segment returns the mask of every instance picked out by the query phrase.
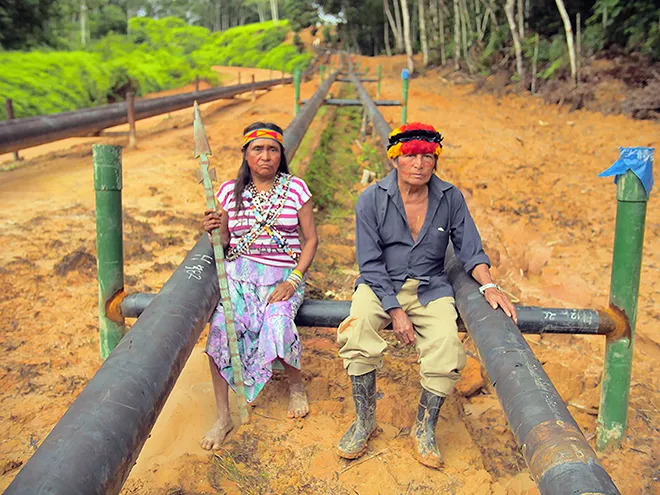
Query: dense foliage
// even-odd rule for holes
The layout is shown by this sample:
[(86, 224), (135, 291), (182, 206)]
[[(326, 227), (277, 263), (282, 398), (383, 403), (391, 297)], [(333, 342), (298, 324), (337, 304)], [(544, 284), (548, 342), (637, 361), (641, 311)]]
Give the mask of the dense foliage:
[[(403, 6), (407, 6), (412, 50), (425, 52), (425, 63), (453, 62), (474, 73), (504, 69), (523, 78), (528, 85), (536, 49), (539, 78), (553, 79), (570, 73), (575, 80), (575, 64), (569, 64), (568, 45), (564, 25), (555, 0), (364, 0), (352, 2), (345, 0), (71, 0), (3, 0), (0, 5), (0, 96), (13, 97), (18, 117), (99, 104), (122, 97), (129, 87), (139, 94), (171, 88), (191, 81), (196, 74), (215, 82), (210, 66), (216, 64), (251, 66), (289, 71), (309, 61), (299, 34), (292, 36), (293, 45), (283, 43), (289, 31), (316, 25), (320, 12), (334, 16), (339, 23), (336, 29), (326, 26), (316, 35), (329, 45), (353, 50), (363, 54), (404, 53)], [(657, 0), (564, 0), (573, 33), (578, 32), (577, 19), (580, 15), (580, 59), (605, 52), (613, 55), (639, 53), (660, 61), (660, 18)], [(512, 32), (504, 12), (507, 1), (515, 5), (515, 28)], [(459, 46), (455, 46), (455, 20), (460, 25)], [(28, 55), (1, 50), (40, 50)], [(521, 41), (514, 51), (516, 31)], [(420, 8), (425, 12), (420, 23)], [(260, 24), (246, 24), (258, 20)]]
[[(219, 82), (217, 74), (211, 70), (211, 65), (231, 65), (268, 68), (291, 71), (296, 67), (302, 68), (309, 62), (311, 55), (298, 53), (294, 46), (283, 43), (289, 29), (284, 21), (275, 26), (271, 22), (237, 27), (221, 33), (210, 33), (206, 28), (188, 25), (185, 21), (175, 18), (156, 20), (148, 18), (132, 18), (130, 24), (131, 32), (130, 36), (111, 33), (89, 46), (87, 51), (62, 52), (58, 51), (0, 52), (0, 95), (13, 99), (16, 118), (58, 112), (107, 103), (123, 98), (129, 87), (139, 95), (181, 86), (193, 81), (197, 75), (215, 84)], [(0, 119), (5, 119), (3, 104), (0, 108)]]
[(290, 72), (295, 68), (302, 68), (306, 66), (312, 57), (309, 53), (299, 54), (294, 46), (283, 43), (289, 30), (287, 22), (279, 22), (277, 26), (270, 22), (236, 27), (224, 32), (213, 33), (208, 41), (192, 54), (193, 60), (202, 65), (230, 65), (247, 67), (270, 68)]

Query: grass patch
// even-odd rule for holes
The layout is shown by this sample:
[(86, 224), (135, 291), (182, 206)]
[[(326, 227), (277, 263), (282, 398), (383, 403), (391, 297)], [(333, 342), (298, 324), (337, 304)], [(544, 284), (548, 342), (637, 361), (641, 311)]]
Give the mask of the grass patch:
[(224, 478), (236, 484), (242, 493), (249, 495), (258, 495), (269, 491), (269, 483), (266, 477), (265, 473), (256, 474), (252, 473), (250, 468), (241, 462), (237, 462), (229, 452), (226, 452), (221, 455), (216, 453), (213, 458), (213, 462), (211, 471), (209, 475), (212, 486), (217, 489), (222, 490), (220, 479)]
[[(347, 196), (351, 197), (353, 205), (356, 198), (352, 188), (358, 178), (359, 164), (351, 148), (353, 141), (358, 135), (361, 119), (361, 111), (359, 107), (338, 107), (334, 115), (323, 132), (318, 146), (314, 151), (304, 176), (304, 178), (314, 195), (315, 206), (326, 215), (331, 215), (334, 208), (344, 205)], [(350, 98), (352, 92), (343, 90), (341, 96)]]
[(0, 166), (0, 172), (6, 172), (14, 170), (20, 167), (25, 164), (25, 162), (21, 160), (22, 161), (15, 161), (8, 164), (4, 166)]
[(322, 105), (303, 138), (290, 165), (290, 168), (293, 174), (297, 175), (305, 171), (301, 168), (306, 168), (307, 165), (303, 163), (305, 160), (309, 159), (315, 139), (324, 124), (323, 120), (328, 113), (329, 109), (328, 105)]
[(387, 168), (388, 159), (386, 154), (383, 150), (382, 146), (377, 147), (366, 141), (363, 145), (362, 151), (358, 159), (364, 166), (367, 169), (375, 173), (377, 179), (380, 179), (389, 173), (390, 169)]

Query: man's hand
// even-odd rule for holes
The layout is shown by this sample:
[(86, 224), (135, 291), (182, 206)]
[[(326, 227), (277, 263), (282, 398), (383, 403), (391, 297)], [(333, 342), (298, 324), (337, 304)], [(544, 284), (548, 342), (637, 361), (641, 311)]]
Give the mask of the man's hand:
[(270, 304), (278, 302), (286, 301), (296, 293), (292, 284), (286, 281), (284, 281), (276, 287), (270, 295), (268, 299), (268, 303)]
[(507, 316), (511, 317), (516, 324), (517, 322), (517, 315), (515, 307), (510, 301), (507, 296), (496, 288), (490, 288), (485, 290), (484, 296), (493, 309), (498, 309), (496, 308), (501, 307)]
[(410, 345), (415, 343), (416, 339), (412, 323), (408, 316), (402, 308), (396, 308), (389, 311), (389, 313), (392, 319), (392, 324), (395, 336), (399, 342), (400, 342), (404, 345)]

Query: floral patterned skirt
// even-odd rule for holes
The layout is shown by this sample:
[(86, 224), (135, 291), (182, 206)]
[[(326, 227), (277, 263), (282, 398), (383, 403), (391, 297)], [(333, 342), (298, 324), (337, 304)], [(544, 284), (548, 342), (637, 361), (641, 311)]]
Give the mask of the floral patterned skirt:
[[(293, 268), (274, 267), (250, 260), (241, 256), (234, 261), (225, 263), (228, 279), (228, 283), (235, 319), (239, 353), (241, 361), (247, 401), (252, 402), (272, 375), (273, 363), (278, 358), (293, 367), (300, 369), (301, 344), (294, 318), (303, 301), (304, 291), (303, 283), (289, 300), (268, 305), (267, 300), (272, 291), (289, 276)], [(235, 390), (223, 308), (220, 300), (210, 320), (210, 330), (205, 351), (214, 361), (221, 375), (227, 382), (231, 388)]]

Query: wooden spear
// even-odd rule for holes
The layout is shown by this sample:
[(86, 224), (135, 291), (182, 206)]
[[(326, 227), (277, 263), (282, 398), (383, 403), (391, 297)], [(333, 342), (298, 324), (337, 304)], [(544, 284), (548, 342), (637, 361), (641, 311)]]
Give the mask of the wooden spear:
[[(233, 370), (234, 386), (238, 400), (238, 406), (241, 423), (245, 424), (249, 422), (249, 415), (247, 407), (242, 369), (238, 347), (233, 308), (231, 302), (225, 268), (223, 247), (220, 229), (214, 229), (211, 234), (211, 238), (214, 252), (222, 305), (224, 313), (226, 329), (230, 352), (231, 365)], [(201, 173), (200, 182), (203, 182), (206, 198), (207, 209), (217, 210), (212, 180), (215, 170), (209, 171), (209, 160), (208, 156), (212, 154), (210, 148), (199, 108), (196, 100), (194, 106), (194, 156), (200, 160)]]

